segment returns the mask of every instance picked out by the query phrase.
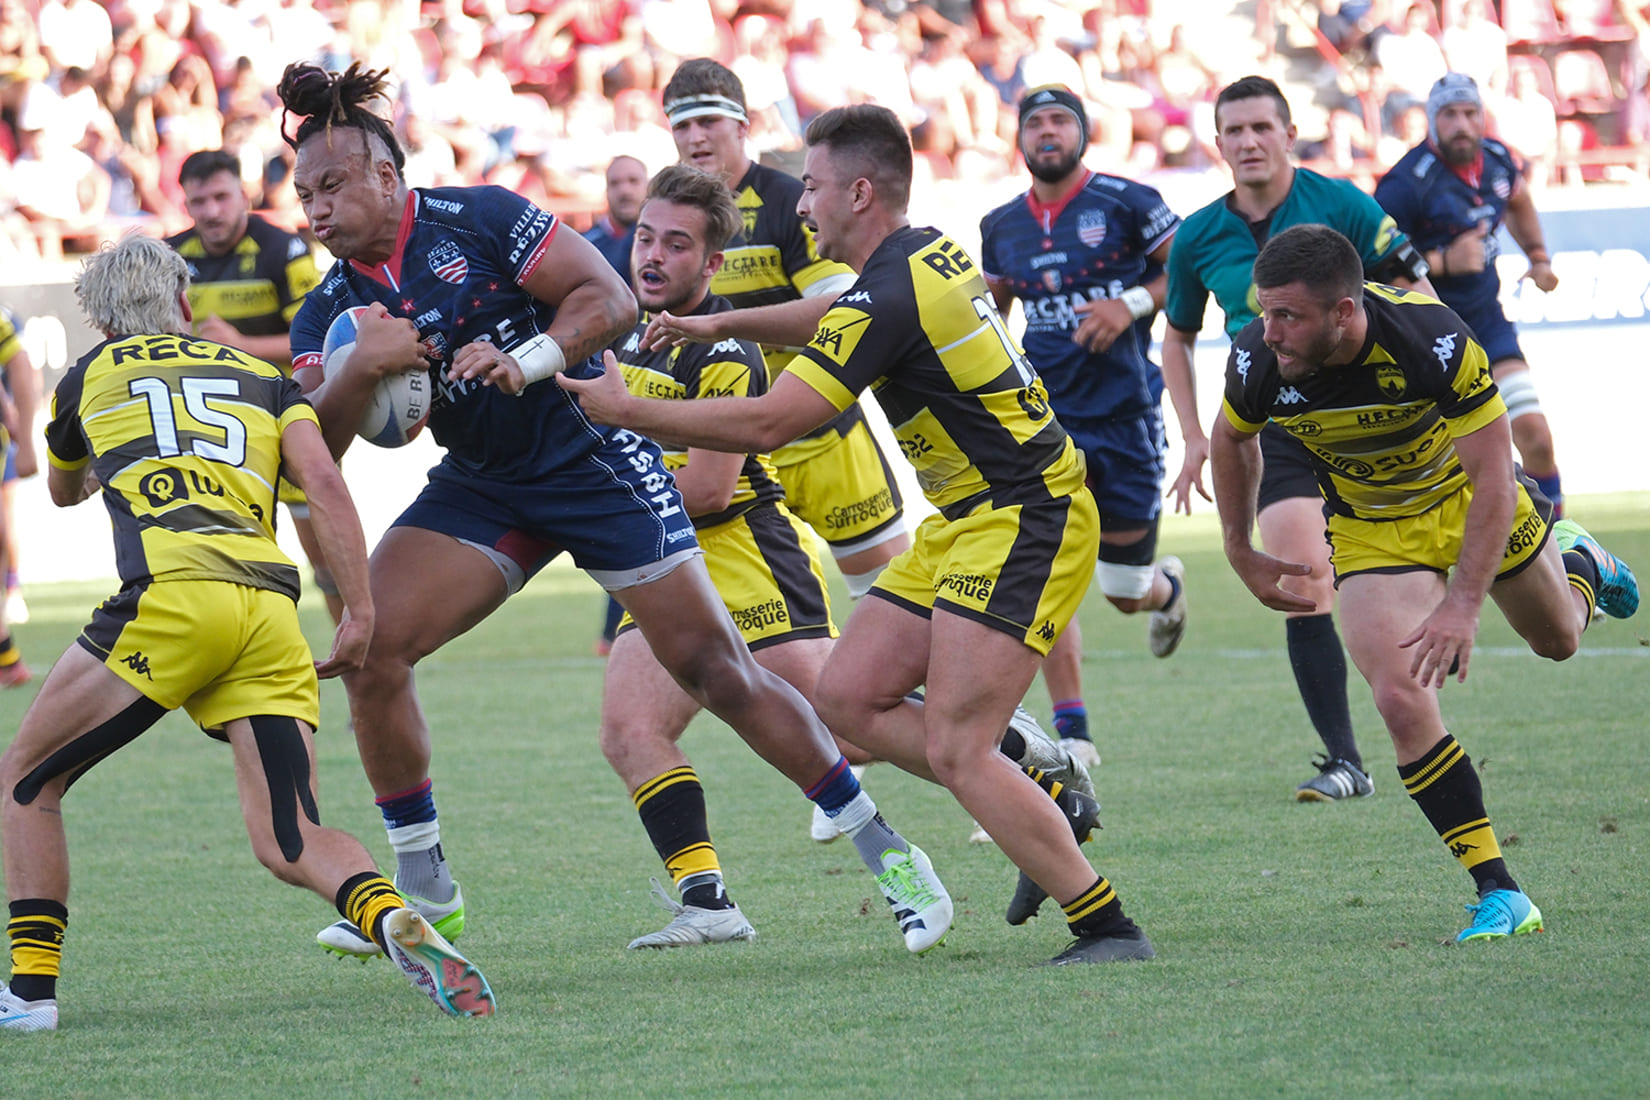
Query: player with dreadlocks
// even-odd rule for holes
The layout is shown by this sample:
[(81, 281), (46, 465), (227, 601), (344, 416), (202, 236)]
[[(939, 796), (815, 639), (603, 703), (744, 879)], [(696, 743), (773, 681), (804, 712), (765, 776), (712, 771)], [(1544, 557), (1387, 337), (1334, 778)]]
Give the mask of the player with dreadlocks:
[[(950, 924), (952, 903), (924, 855), (884, 823), (823, 726), (799, 694), (755, 663), (710, 581), (687, 513), (656, 444), (636, 433), (594, 426), (550, 376), (587, 358), (636, 323), (636, 304), (624, 281), (594, 248), (550, 213), (497, 186), (409, 190), (401, 174), (403, 155), (389, 126), (367, 106), (384, 93), (384, 74), (353, 65), (340, 75), (301, 62), (288, 67), (278, 88), (284, 109), (302, 119), (289, 140), (296, 152), (294, 185), (315, 233), (338, 260), (302, 308), (292, 328), (294, 374), (309, 393), (335, 457), (342, 455), (378, 378), (410, 370), (428, 371), (435, 396), (429, 426), (446, 453), (418, 498), (383, 536), (369, 563), (378, 624), (364, 664), (345, 679), (358, 746), (395, 852), (399, 887), (449, 939), (463, 927), (464, 902), (443, 854), (429, 777), (430, 735), (413, 690), (417, 660), (478, 623), (563, 550), (626, 607), (661, 663), (697, 702), (721, 718), (837, 821), (877, 877), (912, 951), (935, 945)], [(321, 349), (329, 325), (344, 309), (365, 303), (356, 350), (324, 379)], [(641, 809), (703, 820), (703, 787), (689, 767)], [(323, 945), (352, 954), (376, 954), (376, 945), (342, 921), (321, 933)], [(716, 903), (719, 867), (700, 867)]]

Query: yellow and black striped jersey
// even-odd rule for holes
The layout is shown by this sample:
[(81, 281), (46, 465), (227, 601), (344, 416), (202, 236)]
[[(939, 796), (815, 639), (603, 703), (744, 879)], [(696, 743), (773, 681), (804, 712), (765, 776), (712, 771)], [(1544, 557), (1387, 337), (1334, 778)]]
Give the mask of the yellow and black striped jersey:
[(852, 268), (819, 257), (813, 240), (796, 212), (803, 188), (801, 182), (777, 170), (754, 162), (733, 190), (742, 218), (741, 227), (726, 247), (723, 267), (712, 277), (711, 292), (727, 299), (736, 309), (767, 305), (800, 299), (816, 282), (838, 275), (853, 279)]
[(8, 363), (23, 350), (20, 327), (14, 314), (8, 309), (0, 307), (0, 365)]
[(296, 385), (275, 366), (224, 345), (172, 335), (116, 337), (97, 346), (70, 369), (54, 392), (47, 439), (51, 464), (71, 471), (91, 462), (113, 523), (118, 574), (125, 586), (157, 580), (219, 580), (280, 592), (298, 599), (298, 571), (274, 541), (274, 516), (283, 432), (291, 423), (316, 416)]
[(888, 236), (869, 258), (857, 282), (838, 298), (809, 344), (788, 369), (839, 409), (848, 408), (861, 390), (871, 386), (929, 501), (949, 518), (958, 518), (981, 504), (1000, 506), (1051, 499), (1077, 492), (1084, 484), (1084, 462), (1051, 410), (1046, 389), (998, 314), (978, 267), (959, 246), (936, 229), (905, 227)]
[(1351, 365), (1326, 367), (1305, 381), (1288, 383), (1279, 374), (1276, 357), (1262, 340), (1262, 320), (1253, 321), (1236, 336), (1227, 366), (1224, 410), (1229, 422), (1242, 433), (1256, 433), (1271, 419), (1303, 444), (1312, 455), (1323, 495), (1335, 514), (1375, 521), (1414, 517), (1442, 503), (1469, 483), (1452, 441), (1487, 426), (1506, 411), (1490, 373), (1487, 355), (1455, 312), (1429, 296), (1367, 282), (1363, 301), (1369, 325), (1364, 345)]
[[(714, 344), (695, 344), (649, 352), (640, 345), (651, 316), (645, 313), (635, 328), (611, 346), (630, 392), (643, 397), (680, 400), (716, 397), (756, 397), (767, 391), (767, 378), (761, 348), (749, 341), (730, 339)], [(696, 528), (709, 528), (739, 516), (762, 501), (783, 499), (784, 492), (766, 454), (747, 455), (729, 506), (718, 512), (691, 517)], [(658, 440), (667, 469), (674, 472), (688, 462), (688, 450), (664, 440)], [(711, 293), (690, 315), (717, 313), (732, 308), (726, 300)]]
[(197, 328), (208, 316), (217, 315), (246, 335), (262, 336), (286, 334), (304, 296), (320, 282), (320, 276), (307, 244), (299, 237), (283, 231), (255, 215), (249, 215), (246, 233), (231, 251), (221, 256), (209, 256), (193, 228), (166, 241), (188, 262), (192, 282), (187, 293)]
[[(753, 163), (734, 189), (742, 226), (724, 250), (725, 262), (712, 279), (710, 291), (727, 299), (737, 309), (796, 301), (822, 280), (837, 280), (845, 287), (856, 275), (849, 266), (820, 258), (812, 236), (796, 213), (803, 187), (800, 181), (769, 166)], [(799, 349), (775, 346), (763, 348), (770, 383), (790, 364)], [(809, 434), (807, 439), (833, 432), (845, 435), (863, 415), (856, 410)]]

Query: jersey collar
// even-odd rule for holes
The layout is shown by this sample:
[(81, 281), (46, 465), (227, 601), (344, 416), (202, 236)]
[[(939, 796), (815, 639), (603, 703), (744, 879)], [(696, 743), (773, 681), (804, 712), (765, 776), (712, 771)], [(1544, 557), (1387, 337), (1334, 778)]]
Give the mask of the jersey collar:
[(1484, 154), (1481, 142), (1473, 161), (1466, 166), (1458, 167), (1452, 164), (1437, 147), (1433, 145), (1433, 151), (1443, 165), (1475, 191), (1480, 188), (1484, 163)]
[(1095, 173), (1090, 170), (1085, 169), (1079, 181), (1065, 194), (1050, 202), (1045, 203), (1037, 199), (1034, 191), (1030, 190), (1026, 193), (1027, 206), (1034, 219), (1045, 236), (1051, 234), (1053, 225), (1058, 219), (1064, 208), (1086, 185)]
[(412, 229), (420, 197), (417, 190), (409, 189), (406, 203), (399, 222), (396, 240), (391, 256), (380, 265), (369, 266), (352, 259), (348, 262), (353, 270), (399, 292), (402, 284), (401, 274), (406, 242)]

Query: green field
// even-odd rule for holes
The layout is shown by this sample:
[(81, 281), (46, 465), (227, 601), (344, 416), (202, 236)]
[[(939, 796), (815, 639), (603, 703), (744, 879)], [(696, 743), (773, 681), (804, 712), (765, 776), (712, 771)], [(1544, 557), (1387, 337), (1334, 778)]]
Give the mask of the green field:
[[(1053, 970), (1037, 966), (1067, 942), (1054, 908), (1023, 929), (1002, 922), (1015, 874), (995, 847), (968, 845), (969, 820), (944, 792), (878, 766), (865, 782), (893, 824), (928, 850), (959, 905), (949, 943), (925, 958), (910, 957), (851, 846), (810, 843), (806, 802), (719, 723), (703, 717), (684, 739), (711, 798), (712, 825), (732, 891), (760, 933), (755, 943), (641, 954), (624, 945), (667, 919), (648, 900), (648, 877), (662, 872), (624, 792), (595, 747), (601, 661), (589, 655), (601, 598), (580, 573), (553, 568), (498, 616), (423, 664), (418, 686), (436, 738), (434, 773), (446, 844), (472, 915), (462, 945), (489, 976), (501, 1006), (491, 1021), (443, 1018), (382, 960), (364, 966), (323, 956), (311, 936), (336, 916), (320, 899), (280, 885), (253, 861), (238, 816), (228, 752), (175, 715), (79, 783), (65, 804), (76, 877), (55, 1035), (0, 1035), (0, 1093), (8, 1097), (642, 1095), (952, 1096), (1117, 1095), (1643, 1096), (1650, 1093), (1650, 889), (1649, 620), (1599, 624), (1565, 665), (1533, 659), (1489, 608), (1469, 684), (1445, 689), (1445, 718), (1477, 763), (1510, 866), (1547, 915), (1546, 934), (1458, 948), (1470, 883), (1402, 791), (1366, 689), (1354, 680), (1354, 714), (1378, 793), (1352, 805), (1298, 805), (1289, 798), (1316, 749), (1283, 654), (1281, 622), (1244, 593), (1221, 558), (1211, 518), (1167, 520), (1161, 546), (1187, 560), (1193, 623), (1181, 652), (1166, 662), (1146, 655), (1143, 619), (1124, 620), (1093, 593), (1084, 609), (1087, 695), (1106, 763), (1097, 775), (1107, 827), (1087, 849), (1159, 949), (1155, 963)], [(324, 685), (320, 796), (325, 821), (358, 834), (386, 862), (390, 856), (348, 733), (341, 688)], [(74, 636), (102, 585), (31, 588), (32, 621), (16, 631), (37, 672)], [(1650, 578), (1650, 494), (1574, 500), (1571, 512)], [(13, 730), (34, 688), (0, 696), (0, 729)], [(317, 647), (327, 638), (323, 610), (306, 600), (306, 624)], [(1038, 686), (1031, 707), (1046, 720), (1049, 702)]]

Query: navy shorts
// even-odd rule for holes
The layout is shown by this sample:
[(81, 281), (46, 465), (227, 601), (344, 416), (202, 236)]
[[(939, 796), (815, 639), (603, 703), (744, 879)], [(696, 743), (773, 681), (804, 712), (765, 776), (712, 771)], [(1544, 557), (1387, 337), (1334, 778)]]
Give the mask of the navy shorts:
[(1498, 300), (1482, 309), (1474, 311), (1472, 316), (1462, 315), (1472, 329), (1475, 336), (1485, 351), (1491, 365), (1507, 359), (1526, 360), (1519, 343), (1516, 328), (1505, 316)]
[(1322, 495), (1310, 454), (1304, 445), (1275, 424), (1268, 422), (1259, 434), (1264, 463), (1257, 503), (1257, 512), (1285, 499), (1303, 497), (1322, 502)]
[(428, 485), (393, 524), (434, 531), (492, 549), (514, 561), (529, 578), (565, 550), (582, 570), (617, 573), (643, 567), (697, 546), (693, 525), (654, 442), (624, 430), (614, 430), (600, 448), (537, 482), (498, 481), (463, 472), (446, 459), (430, 472)]
[(1098, 504), (1102, 526), (1141, 527), (1151, 526), (1160, 516), (1166, 467), (1166, 440), (1161, 408), (1154, 408), (1132, 417), (1080, 420), (1060, 416), (1060, 421), (1084, 455), (1087, 463), (1087, 482)]

